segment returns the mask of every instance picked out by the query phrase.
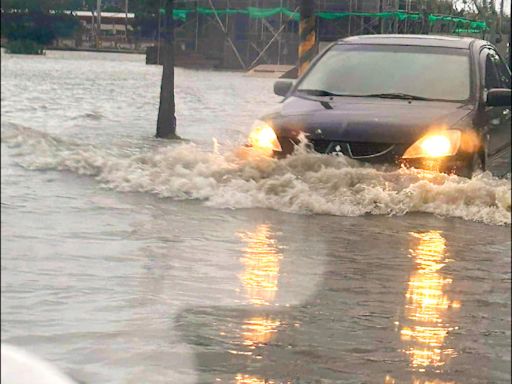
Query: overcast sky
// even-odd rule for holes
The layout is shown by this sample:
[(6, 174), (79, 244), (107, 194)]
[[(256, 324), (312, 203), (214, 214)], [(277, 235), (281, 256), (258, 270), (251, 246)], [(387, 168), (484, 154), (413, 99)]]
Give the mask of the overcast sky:
[(506, 14), (510, 15), (510, 10), (511, 4), (510, 0), (505, 0), (504, 3), (505, 7), (504, 5), (505, 12)]
[[(510, 15), (511, 13), (511, 0), (504, 0), (504, 12), (506, 15)], [(454, 0), (454, 4), (456, 4), (456, 6), (459, 10), (462, 6), (463, 0)], [(496, 6), (497, 4), (497, 8), (498, 14), (500, 10), (499, 8), (501, 1), (502, 0), (495, 0)], [(471, 1), (468, 1), (469, 4), (471, 4)], [(458, 7), (457, 5), (458, 3)]]

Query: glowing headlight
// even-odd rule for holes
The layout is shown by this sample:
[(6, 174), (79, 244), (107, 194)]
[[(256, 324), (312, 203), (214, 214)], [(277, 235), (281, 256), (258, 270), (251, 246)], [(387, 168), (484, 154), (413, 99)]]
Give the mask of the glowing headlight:
[(448, 130), (428, 134), (424, 136), (407, 149), (402, 158), (434, 158), (455, 155), (459, 149), (460, 146), (461, 132), (457, 130)]
[(282, 150), (281, 146), (274, 131), (272, 127), (263, 121), (257, 120), (253, 125), (251, 131), (249, 135), (248, 141), (249, 145), (257, 149), (269, 151), (269, 150), (278, 151)]

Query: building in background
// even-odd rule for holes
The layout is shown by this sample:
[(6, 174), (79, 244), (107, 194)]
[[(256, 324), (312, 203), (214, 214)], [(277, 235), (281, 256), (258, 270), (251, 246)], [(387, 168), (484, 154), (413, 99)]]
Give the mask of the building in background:
[[(295, 65), (297, 61), (300, 0), (174, 0), (175, 42), (176, 65), (201, 66), (248, 70), (260, 65)], [(33, 29), (50, 27), (50, 42), (40, 43), (47, 47), (52, 43), (56, 48), (128, 50), (142, 53), (148, 46), (157, 52), (153, 57), (159, 57), (159, 40), (167, 18), (157, 1), (121, 0), (84, 0), (73, 3), (82, 9), (64, 11), (55, 4), (56, 11), (44, 14), (16, 9), (2, 10), (2, 25), (10, 25), (15, 32), (18, 24), (33, 25)], [(485, 38), (491, 38), (485, 20), (491, 20), (474, 13), (465, 13), (456, 9), (453, 1), (433, 0), (426, 2), (419, 0), (315, 0), (317, 52), (329, 43), (345, 37), (356, 35), (389, 33), (463, 35)], [(2, 39), (8, 28), (2, 27)], [(96, 9), (101, 4), (101, 13)]]
[(95, 11), (66, 11), (79, 19), (81, 30), (80, 46), (88, 46), (92, 47), (96, 45), (96, 39), (99, 34), (102, 48), (133, 48), (130, 37), (134, 30), (133, 25), (135, 13), (107, 12), (101, 12), (101, 26), (98, 31), (98, 13)]

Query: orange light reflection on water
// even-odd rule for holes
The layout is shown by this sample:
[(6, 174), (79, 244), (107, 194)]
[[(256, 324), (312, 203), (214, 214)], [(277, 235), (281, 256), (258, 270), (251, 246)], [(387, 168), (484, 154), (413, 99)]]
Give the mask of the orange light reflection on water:
[(413, 379), (412, 384), (456, 384), (456, 382), (452, 381), (447, 381), (435, 379), (436, 380), (427, 380), (417, 379)]
[(277, 331), (277, 327), (280, 325), (280, 321), (276, 319), (272, 319), (271, 317), (253, 317), (246, 320), (242, 326), (242, 330), (243, 344), (251, 348), (268, 343), (272, 338)]
[[(456, 382), (452, 381), (446, 381), (437, 379), (431, 380), (426, 380), (413, 378), (410, 384), (457, 384)], [(400, 383), (389, 375), (387, 375), (384, 380), (384, 384), (398, 384)]]
[[(243, 270), (239, 276), (242, 285), (249, 302), (257, 307), (270, 306), (275, 302), (279, 286), (279, 274), (282, 255), (269, 225), (264, 224), (258, 226), (255, 231), (241, 234), (241, 238), (246, 244), (241, 262), (243, 266)], [(245, 319), (240, 330), (241, 344), (247, 348), (246, 352), (236, 351), (230, 351), (238, 354), (253, 355), (253, 350), (270, 342), (277, 332), (281, 320), (267, 315), (260, 315)], [(256, 376), (239, 373), (235, 378), (236, 384), (253, 384), (274, 383), (274, 381), (260, 378)]]
[(455, 328), (447, 323), (448, 310), (460, 307), (460, 302), (451, 300), (444, 291), (453, 281), (441, 273), (442, 268), (450, 261), (447, 257), (446, 242), (441, 231), (432, 231), (424, 233), (411, 233), (414, 239), (414, 243), (409, 252), (415, 263), (415, 269), (410, 277), (406, 297), (405, 317), (408, 325), (401, 328), (400, 337), (406, 346), (405, 351), (409, 355), (411, 366), (415, 369), (423, 371), (428, 367), (433, 367), (437, 372), (452, 357), (456, 355), (455, 351), (444, 346), (447, 334)]
[(235, 376), (236, 384), (274, 384), (275, 382), (271, 380), (264, 379), (257, 376), (238, 374)]
[(244, 251), (244, 257), (240, 260), (244, 267), (243, 271), (240, 275), (240, 279), (251, 304), (260, 305), (269, 305), (274, 302), (278, 288), (278, 282), (280, 266), (282, 255), (279, 250), (276, 240), (271, 237), (270, 225), (259, 225), (255, 232), (249, 232), (241, 235), (242, 240), (248, 244)]

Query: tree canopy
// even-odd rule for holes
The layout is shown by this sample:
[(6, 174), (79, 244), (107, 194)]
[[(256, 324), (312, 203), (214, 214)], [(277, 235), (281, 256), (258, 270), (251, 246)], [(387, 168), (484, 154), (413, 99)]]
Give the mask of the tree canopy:
[[(96, 0), (1, 0), (1, 6), (3, 10), (25, 10), (33, 12), (47, 12), (50, 10), (73, 10), (92, 9), (96, 9)], [(161, 2), (160, 0), (133, 0), (129, 2), (129, 11), (137, 13), (153, 13), (157, 11)], [(113, 2), (114, 1), (103, 0), (103, 10), (108, 11), (124, 11), (123, 1)]]
[[(1, 0), (1, 6), (3, 10), (25, 10), (33, 12), (47, 12), (50, 10), (58, 10), (77, 9), (81, 9), (84, 2), (81, 0)], [(86, 3), (93, 3), (95, 0), (87, 0)]]

